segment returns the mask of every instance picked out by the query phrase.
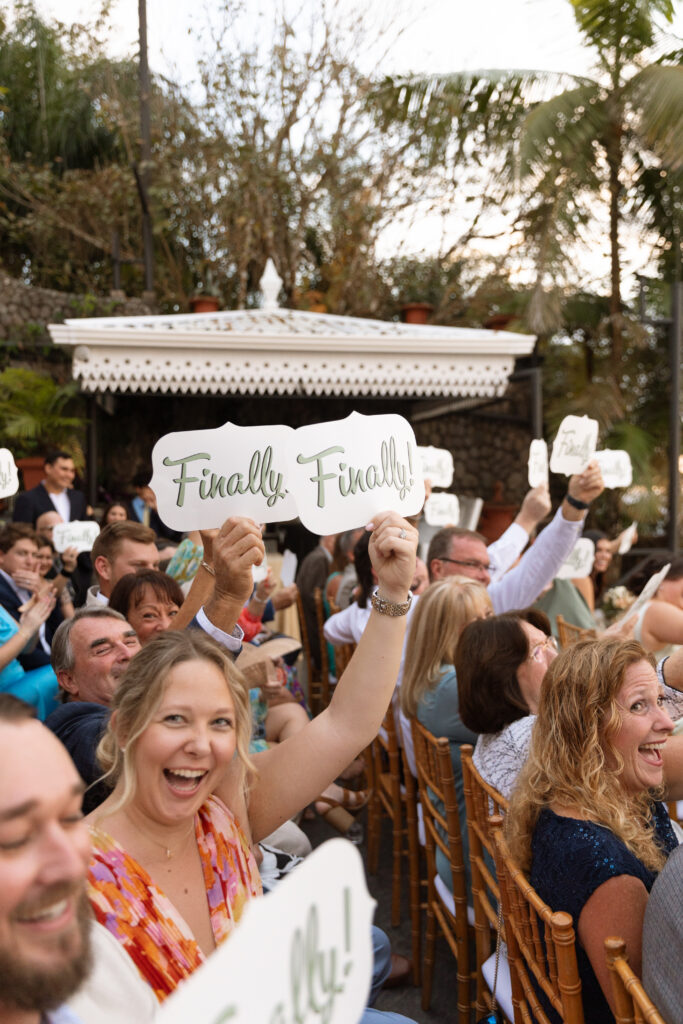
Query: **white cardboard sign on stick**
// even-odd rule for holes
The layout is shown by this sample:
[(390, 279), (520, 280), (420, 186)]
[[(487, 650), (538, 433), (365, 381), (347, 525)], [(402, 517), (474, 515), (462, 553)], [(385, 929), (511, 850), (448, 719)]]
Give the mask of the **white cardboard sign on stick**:
[(296, 554), (289, 549), (285, 549), (282, 557), (282, 561), (280, 571), (280, 580), (281, 586), (285, 588), (291, 586), (295, 580), (298, 562)]
[(403, 417), (394, 414), (367, 416), (354, 412), (344, 419), (303, 427), (291, 433), (287, 480), (303, 525), (314, 534), (326, 535), (364, 526), (379, 512), (389, 509), (405, 516), (417, 514), (424, 504), (425, 490), (414, 434), (410, 425)]
[(633, 479), (632, 465), (629, 454), (625, 450), (605, 449), (595, 452), (594, 457), (598, 463), (602, 473), (605, 488), (629, 487)]
[(620, 556), (629, 552), (637, 535), (637, 522), (632, 522), (630, 526), (623, 531), (620, 537), (620, 541), (618, 549)]
[(452, 485), (454, 472), (453, 457), (450, 451), (430, 446), (418, 446), (418, 451), (421, 462), (423, 477), (429, 480), (433, 487), (447, 488)]
[(594, 560), (595, 548), (593, 541), (588, 538), (580, 538), (555, 576), (559, 579), (566, 579), (587, 577), (591, 572)]
[(451, 525), (458, 526), (460, 516), (460, 508), (459, 501), (456, 495), (443, 492), (433, 492), (425, 503), (424, 512), (425, 520), (428, 525), (438, 527)]
[(19, 488), (18, 472), (13, 455), (7, 448), (0, 448), (0, 498), (8, 497), (16, 493)]
[(53, 531), (53, 541), (56, 550), (60, 553), (71, 547), (75, 547), (79, 553), (90, 551), (100, 531), (99, 525), (92, 521), (72, 521), (72, 522), (56, 524)]
[(550, 465), (550, 470), (554, 473), (563, 474), (567, 476), (583, 472), (595, 453), (598, 436), (598, 422), (585, 416), (580, 417), (569, 415), (562, 420), (553, 444)]
[(231, 515), (250, 517), (258, 523), (290, 520), (297, 516), (295, 500), (286, 488), (288, 445), (293, 429), (283, 425), (240, 427), (228, 422), (217, 429), (169, 433), (159, 440), (152, 452), (153, 474), (150, 484), (155, 493), (161, 518), (172, 529), (182, 531), (217, 528)]
[(656, 593), (663, 580), (665, 579), (672, 564), (668, 562), (664, 567), (650, 578), (638, 597), (635, 602), (631, 605), (626, 614), (623, 618), (630, 618), (636, 614)]
[(548, 456), (548, 452), (547, 443), (542, 439), (533, 439), (530, 444), (528, 463), (528, 482), (530, 487), (534, 488), (542, 484), (549, 485)]
[(359, 1020), (367, 1001), (372, 966), (371, 923), (374, 904), (367, 891), (362, 863), (358, 850), (342, 839), (332, 839), (317, 849), (267, 897), (249, 901), (237, 929), (163, 1005), (155, 1019), (156, 1024), (292, 1024), (297, 1021), (309, 1024), (349, 1024)]

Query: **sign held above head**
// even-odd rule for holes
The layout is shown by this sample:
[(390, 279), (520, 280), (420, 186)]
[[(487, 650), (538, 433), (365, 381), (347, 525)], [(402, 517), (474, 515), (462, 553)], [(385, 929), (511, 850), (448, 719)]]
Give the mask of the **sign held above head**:
[(458, 526), (460, 517), (460, 505), (457, 495), (441, 492), (435, 492), (430, 495), (425, 504), (424, 515), (427, 525), (435, 527)]
[(605, 487), (609, 489), (630, 486), (633, 479), (632, 464), (628, 452), (624, 450), (606, 449), (595, 452), (594, 457), (600, 466)]
[(156, 495), (159, 515), (170, 528), (181, 531), (217, 528), (231, 515), (249, 517), (256, 522), (287, 521), (296, 517), (297, 511), (293, 496), (288, 493), (285, 479), (289, 440), (293, 428), (281, 425), (240, 427), (228, 422), (220, 428), (167, 434), (157, 442), (152, 452), (153, 474), (150, 486)]
[(533, 439), (530, 444), (528, 463), (528, 482), (530, 487), (533, 488), (544, 484), (549, 487), (548, 451), (547, 444), (544, 439)]
[(18, 470), (12, 453), (7, 448), (0, 448), (0, 498), (10, 497), (18, 491), (19, 487)]
[(598, 422), (586, 416), (577, 416), (569, 415), (562, 420), (553, 444), (550, 465), (550, 471), (568, 476), (581, 473), (585, 470), (595, 453), (598, 436)]
[(70, 521), (72, 522), (55, 524), (53, 532), (53, 541), (56, 551), (60, 553), (69, 548), (75, 548), (79, 553), (91, 550), (100, 530), (99, 524), (92, 521)]
[(364, 416), (354, 412), (345, 419), (293, 429), (286, 426), (239, 427), (228, 422), (218, 429), (171, 433), (157, 441), (152, 454), (153, 476), (150, 484), (156, 495), (160, 518), (175, 530), (218, 528), (231, 515), (247, 516), (260, 523), (288, 521), (298, 515), (305, 527), (315, 534), (324, 535), (364, 526), (379, 512), (389, 509), (404, 515), (418, 514), (424, 502), (424, 484), (413, 431), (406, 419), (397, 415)]
[(421, 462), (423, 478), (431, 482), (432, 487), (447, 488), (452, 485), (454, 473), (453, 457), (450, 451), (429, 446), (418, 446), (418, 451)]
[(292, 432), (288, 477), (289, 485), (295, 497), (299, 517), (305, 527), (315, 534), (323, 535), (366, 526), (378, 512), (389, 509), (407, 517), (419, 513), (424, 503), (425, 493), (422, 471), (412, 428), (404, 418), (394, 414), (366, 416), (353, 412), (346, 419), (307, 426)]
[(592, 540), (582, 537), (576, 543), (569, 555), (556, 574), (556, 578), (560, 579), (583, 578), (589, 576), (593, 566), (595, 551), (595, 546)]

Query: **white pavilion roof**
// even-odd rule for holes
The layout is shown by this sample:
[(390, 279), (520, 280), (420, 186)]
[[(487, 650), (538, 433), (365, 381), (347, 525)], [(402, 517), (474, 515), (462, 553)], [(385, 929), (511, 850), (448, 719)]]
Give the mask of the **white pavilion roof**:
[(49, 328), (53, 342), (73, 349), (73, 374), (85, 392), (323, 395), (440, 396), (495, 397), (503, 394), (516, 357), (532, 353), (535, 336), (493, 330), (413, 325), (276, 308), (270, 302), (264, 309), (183, 315), (73, 319)]

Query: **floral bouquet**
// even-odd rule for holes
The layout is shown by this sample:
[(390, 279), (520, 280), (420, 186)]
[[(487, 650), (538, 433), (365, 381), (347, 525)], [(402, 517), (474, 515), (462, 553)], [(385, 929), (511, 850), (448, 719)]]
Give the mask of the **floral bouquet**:
[(600, 606), (608, 623), (613, 622), (629, 609), (636, 599), (635, 595), (623, 586), (615, 586), (608, 590), (604, 596)]

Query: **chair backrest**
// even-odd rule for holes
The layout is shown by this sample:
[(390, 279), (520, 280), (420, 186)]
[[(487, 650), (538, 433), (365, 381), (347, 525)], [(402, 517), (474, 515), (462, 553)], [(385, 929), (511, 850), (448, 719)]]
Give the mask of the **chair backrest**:
[(446, 737), (436, 737), (414, 717), (411, 722), (420, 801), (422, 807), (425, 832), (428, 867), (431, 878), (436, 875), (436, 849), (440, 849), (450, 864), (457, 926), (462, 928), (462, 939), (467, 943), (467, 887), (460, 824), (449, 741)]
[(594, 629), (580, 627), (567, 621), (559, 614), (556, 616), (559, 644), (563, 649), (578, 641), (584, 639), (597, 638), (597, 631)]
[(299, 630), (301, 634), (301, 645), (303, 652), (303, 661), (306, 674), (306, 679), (308, 702), (311, 711), (315, 714), (319, 711), (318, 705), (321, 700), (321, 683), (315, 669), (310, 651), (310, 640), (306, 626), (306, 617), (303, 607), (303, 601), (300, 594), (297, 590), (296, 604), (299, 615)]
[(347, 643), (343, 644), (334, 644), (335, 664), (335, 672), (337, 680), (339, 680), (349, 663), (357, 645), (354, 643)]
[(320, 655), (320, 707), (315, 710), (320, 711), (328, 706), (330, 698), (329, 669), (329, 662), (327, 642), (324, 633), (325, 613), (321, 588), (316, 587), (313, 594), (316, 614)]
[(614, 999), (616, 1024), (665, 1024), (664, 1019), (650, 999), (639, 980), (628, 963), (624, 940), (611, 936), (605, 940), (605, 950)]
[(484, 967), (495, 948), (499, 919), (500, 891), (494, 867), (494, 839), (490, 827), (490, 817), (492, 813), (504, 815), (508, 808), (508, 801), (483, 779), (473, 763), (473, 747), (469, 744), (463, 744), (460, 749), (466, 810), (470, 867), (472, 902), (474, 912), (475, 942), (477, 965), (477, 1009), (480, 1014), (493, 1009), (492, 998), (484, 977)]
[(511, 856), (502, 832), (503, 820), (499, 814), (489, 820), (494, 842), (496, 870), (500, 887), (512, 989), (512, 997), (516, 1020), (532, 1020), (540, 1024), (550, 1024), (550, 1019), (539, 998), (540, 991), (564, 1024), (584, 1024), (581, 988), (576, 956), (575, 934), (571, 915), (563, 911), (553, 912), (542, 900)]

